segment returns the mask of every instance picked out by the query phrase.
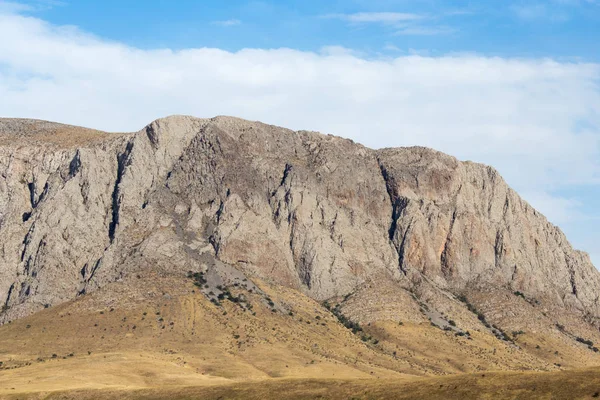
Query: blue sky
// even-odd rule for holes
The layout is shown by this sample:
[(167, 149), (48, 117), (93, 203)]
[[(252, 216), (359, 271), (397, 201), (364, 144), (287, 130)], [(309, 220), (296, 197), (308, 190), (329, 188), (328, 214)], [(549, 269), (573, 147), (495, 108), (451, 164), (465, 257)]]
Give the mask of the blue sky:
[(167, 47), (177, 49), (193, 47), (215, 47), (233, 51), (245, 48), (272, 48), (287, 47), (304, 50), (314, 50), (331, 45), (347, 47), (370, 54), (418, 51), (433, 55), (454, 52), (476, 52), (501, 56), (569, 58), (599, 61), (600, 57), (598, 42), (600, 35), (600, 6), (597, 0), (486, 1), (396, 0), (353, 0), (325, 1), (305, 0), (267, 1), (223, 0), (133, 1), (106, 0), (100, 1), (23, 1), (37, 10), (37, 16), (58, 25), (76, 25), (87, 32), (142, 48)]
[(309, 129), (351, 138), (373, 148), (424, 144), (460, 158), (493, 165), (518, 192), (564, 231), (576, 247), (588, 251), (600, 267), (600, 97), (600, 0), (414, 1), (391, 0), (187, 1), (64, 1), (58, 0), (0, 1), (0, 77), (0, 116), (41, 118), (113, 131), (135, 131), (154, 119), (171, 114), (188, 114), (204, 117), (227, 114), (298, 129)]

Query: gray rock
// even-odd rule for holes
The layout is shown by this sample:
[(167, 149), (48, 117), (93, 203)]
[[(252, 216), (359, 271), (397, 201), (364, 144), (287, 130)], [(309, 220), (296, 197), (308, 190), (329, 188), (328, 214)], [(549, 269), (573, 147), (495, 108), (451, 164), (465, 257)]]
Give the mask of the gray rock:
[(426, 148), (372, 150), (345, 139), (309, 132), (299, 132), (229, 117), (208, 119), (174, 116), (155, 121), (139, 132), (114, 134), (34, 120), (0, 119), (0, 302), (3, 306), (0, 323), (26, 316), (46, 306), (59, 304), (125, 277), (152, 269), (175, 274), (208, 270), (217, 262), (234, 267), (244, 274), (295, 288), (318, 300), (345, 295), (368, 283), (377, 291), (377, 281), (408, 289), (425, 280), (442, 290), (459, 293), (468, 287), (492, 285), (522, 291), (556, 306), (597, 317), (600, 276), (587, 255), (572, 249), (562, 232), (518, 196), (491, 167), (465, 162)]

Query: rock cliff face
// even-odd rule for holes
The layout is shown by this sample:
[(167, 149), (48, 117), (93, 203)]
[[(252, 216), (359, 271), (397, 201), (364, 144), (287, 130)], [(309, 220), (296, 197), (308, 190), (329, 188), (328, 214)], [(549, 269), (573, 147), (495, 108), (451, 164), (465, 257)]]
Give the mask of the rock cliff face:
[(206, 119), (176, 116), (155, 121), (137, 133), (111, 134), (35, 120), (0, 119), (0, 283), (1, 323), (77, 297), (122, 278), (151, 269), (177, 273), (208, 268), (217, 260), (234, 266), (246, 274), (300, 290), (318, 301), (348, 294), (368, 284), (375, 292), (380, 282), (411, 290), (425, 283), (447, 293), (459, 294), (467, 289), (493, 287), (522, 292), (549, 305), (594, 318), (599, 316), (600, 275), (585, 254), (572, 249), (565, 236), (507, 186), (495, 170), (423, 148), (372, 150), (345, 139), (309, 132), (298, 132), (228, 117)]

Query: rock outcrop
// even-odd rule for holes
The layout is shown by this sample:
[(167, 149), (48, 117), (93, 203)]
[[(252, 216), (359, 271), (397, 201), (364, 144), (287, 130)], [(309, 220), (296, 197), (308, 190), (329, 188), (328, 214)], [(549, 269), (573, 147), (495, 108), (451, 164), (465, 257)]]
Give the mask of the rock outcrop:
[(585, 254), (574, 250), (560, 231), (510, 189), (494, 169), (423, 148), (371, 150), (346, 139), (303, 131), (298, 132), (228, 117), (206, 119), (178, 116), (159, 119), (137, 133), (112, 134), (34, 120), (0, 119), (0, 284), (1, 322), (5, 322), (66, 301), (133, 274), (143, 274), (148, 268), (177, 273), (207, 268), (210, 259), (234, 266), (244, 273), (300, 290), (319, 301), (348, 294), (369, 284), (375, 292), (380, 281), (410, 290), (425, 283), (450, 294), (459, 294), (467, 289), (493, 287), (522, 292), (552, 306), (595, 319), (599, 315), (600, 275)]

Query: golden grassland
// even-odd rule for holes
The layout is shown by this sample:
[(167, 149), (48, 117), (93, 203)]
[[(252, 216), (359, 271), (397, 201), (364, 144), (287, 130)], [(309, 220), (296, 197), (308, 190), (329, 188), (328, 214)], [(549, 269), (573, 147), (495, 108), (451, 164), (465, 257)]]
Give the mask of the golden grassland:
[[(262, 292), (249, 293), (240, 288), (231, 288), (234, 295), (245, 294), (245, 304), (225, 300), (219, 305), (212, 304), (188, 281), (179, 278), (151, 276), (132, 282), (116, 283), (108, 288), (0, 327), (0, 398), (100, 399), (117, 398), (231, 399), (306, 398), (342, 399), (413, 398), (524, 398), (592, 398), (600, 389), (600, 368), (558, 370), (556, 359), (578, 368), (578, 353), (559, 340), (530, 333), (520, 335), (516, 344), (505, 343), (484, 331), (473, 331), (471, 340), (434, 327), (428, 323), (379, 321), (363, 326), (363, 331), (355, 334), (340, 324), (336, 317), (319, 303), (293, 290), (261, 283)], [(581, 347), (580, 353), (592, 358), (593, 353)]]
[(370, 378), (349, 380), (337, 379), (323, 379), (275, 378), (241, 382), (225, 382), (218, 380), (195, 381), (192, 386), (164, 385), (157, 387), (137, 387), (132, 384), (124, 388), (80, 388), (73, 390), (44, 391), (36, 390), (3, 395), (3, 398), (15, 399), (186, 399), (332, 399), (490, 399), (591, 399), (600, 397), (600, 368), (554, 372), (497, 372), (477, 374), (464, 374), (441, 377), (417, 378), (395, 380)]

